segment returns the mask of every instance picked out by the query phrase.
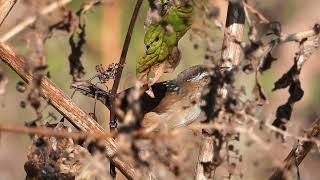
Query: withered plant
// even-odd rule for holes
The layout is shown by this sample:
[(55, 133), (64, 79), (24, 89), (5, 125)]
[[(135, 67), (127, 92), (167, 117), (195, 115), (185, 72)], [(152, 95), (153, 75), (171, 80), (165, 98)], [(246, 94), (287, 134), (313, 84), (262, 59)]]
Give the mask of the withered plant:
[[(21, 77), (21, 81), (15, 82), (17, 91), (25, 95), (18, 108), (32, 107), (37, 117), (32, 120), (25, 120), (25, 125), (11, 125), (5, 122), (0, 123), (0, 133), (28, 134), (32, 140), (24, 167), (27, 179), (121, 179), (120, 173), (128, 179), (194, 179), (198, 180), (215, 179), (303, 179), (300, 173), (299, 165), (311, 151), (319, 147), (320, 121), (318, 117), (308, 120), (310, 128), (302, 129), (293, 114), (297, 104), (305, 94), (300, 77), (305, 63), (314, 63), (308, 61), (319, 45), (320, 24), (316, 22), (304, 31), (287, 33), (282, 30), (282, 22), (271, 20), (259, 8), (257, 2), (248, 0), (170, 0), (166, 1), (154, 0), (134, 0), (135, 4), (118, 62), (110, 64), (97, 64), (95, 69), (89, 69), (84, 66), (87, 41), (89, 15), (102, 6), (111, 6), (117, 0), (84, 0), (79, 8), (75, 10), (67, 6), (73, 0), (0, 0), (0, 23), (7, 22), (11, 14), (16, 12), (15, 6), (27, 8), (30, 13), (29, 17), (22, 17), (0, 36), (0, 56), (2, 69), (7, 65)], [(186, 4), (193, 7), (193, 19), (191, 27), (174, 48), (175, 52), (170, 54), (170, 60), (177, 58), (179, 63), (184, 62), (184, 49), (179, 46), (184, 43), (193, 45), (192, 51), (203, 51), (202, 57), (194, 58), (193, 64), (203, 64), (208, 75), (208, 84), (191, 89), (188, 83), (203, 76), (192, 77), (192, 80), (185, 77), (193, 72), (192, 67), (171, 80), (146, 84), (139, 82), (123, 91), (118, 91), (124, 68), (128, 66), (127, 57), (136, 23), (143, 2), (149, 6), (145, 24), (147, 29), (151, 22), (159, 22), (169, 32), (175, 30), (163, 18), (163, 10), (166, 6)], [(274, 83), (273, 93), (282, 89), (288, 89), (287, 100), (275, 109), (271, 119), (261, 112), (272, 101), (265, 92), (262, 79), (263, 73), (276, 71), (275, 62), (280, 60), (274, 53), (285, 43), (296, 44), (297, 48), (290, 67)], [(68, 96), (50, 78), (55, 75), (49, 73), (47, 59), (47, 41), (56, 38), (56, 34), (68, 37), (69, 55), (65, 62), (71, 77), (70, 87), (74, 92)], [(192, 107), (199, 107), (200, 120), (174, 128), (170, 127), (170, 123), (193, 111)], [(74, 103), (75, 95), (88, 97), (94, 100), (92, 112), (86, 112)], [(256, 166), (265, 163), (269, 168), (269, 176), (252, 177), (254, 169), (249, 164)], [(0, 70), (0, 96), (7, 94), (6, 89), (9, 79), (4, 72)], [(110, 116), (99, 119), (96, 114), (96, 103), (104, 105), (110, 112)], [(278, 154), (281, 150), (280, 144), (292, 150), (281, 162), (272, 154)], [(171, 71), (165, 66), (160, 66), (150, 70), (156, 77)], [(24, 48), (24, 53), (7, 44), (14, 36)], [(189, 95), (200, 93), (200, 100), (184, 99), (180, 106), (171, 106)], [(242, 82), (241, 76), (251, 76), (254, 84), (253, 89)], [(269, 154), (269, 163), (265, 159), (257, 160), (260, 156), (246, 152), (246, 148), (261, 154)], [(160, 126), (160, 121), (149, 127), (147, 123), (154, 123), (151, 118), (159, 115), (158, 120), (168, 123)], [(45, 110), (50, 106), (54, 107), (63, 117)], [(104, 129), (100, 122), (108, 122), (110, 128)], [(164, 104), (164, 97), (169, 95), (170, 103)], [(225, 20), (221, 21), (221, 12), (226, 12)], [(299, 133), (293, 130), (292, 126), (305, 132)], [(93, 71), (94, 75), (90, 77), (85, 73)], [(123, 7), (130, 3), (122, 0)], [(187, 93), (178, 96), (177, 91)], [(148, 117), (151, 122), (144, 122)]]

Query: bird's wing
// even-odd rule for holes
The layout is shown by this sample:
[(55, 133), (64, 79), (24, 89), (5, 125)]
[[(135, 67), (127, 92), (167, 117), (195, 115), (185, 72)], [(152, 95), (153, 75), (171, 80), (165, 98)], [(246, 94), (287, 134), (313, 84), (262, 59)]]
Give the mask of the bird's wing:
[[(151, 97), (145, 92), (141, 95), (138, 101), (142, 110), (143, 115), (144, 114), (154, 110), (160, 103), (167, 94), (168, 93), (174, 91), (176, 88), (173, 81), (166, 81), (158, 83), (157, 83), (151, 86), (154, 96), (153, 98)], [(117, 95), (117, 98), (121, 98), (121, 104), (120, 106), (121, 110), (126, 112), (128, 110), (129, 106), (128, 95), (129, 97), (131, 93), (135, 91), (135, 89), (133, 88), (129, 88), (122, 92)], [(147, 89), (143, 89), (141, 90), (145, 90)]]
[[(179, 104), (175, 103), (177, 104), (170, 105), (171, 109), (167, 109), (165, 113), (150, 112), (144, 115), (144, 116), (141, 122), (141, 126), (145, 128), (148, 131), (152, 131), (162, 129), (170, 129), (187, 126), (188, 125), (198, 120), (202, 119), (201, 112), (202, 112), (199, 104), (191, 104), (190, 103), (188, 107), (182, 107), (180, 103)], [(173, 107), (175, 106), (180, 106), (178, 107)]]

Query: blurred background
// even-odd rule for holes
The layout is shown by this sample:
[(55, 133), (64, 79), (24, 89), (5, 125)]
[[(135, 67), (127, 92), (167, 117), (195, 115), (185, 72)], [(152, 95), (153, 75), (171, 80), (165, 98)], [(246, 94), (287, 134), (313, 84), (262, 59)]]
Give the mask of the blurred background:
[[(95, 8), (86, 14), (87, 34), (82, 61), (84, 65), (87, 79), (93, 76), (96, 71), (95, 66), (100, 63), (105, 67), (111, 63), (118, 62), (125, 36), (136, 0), (110, 0), (110, 2)], [(320, 1), (316, 0), (289, 0), (285, 1), (273, 0), (256, 0), (256, 7), (271, 21), (281, 21), (283, 32), (288, 33), (298, 32), (312, 28), (315, 23), (320, 21), (319, 9)], [(316, 51), (305, 65), (300, 76), (305, 95), (302, 100), (297, 103), (295, 107), (292, 121), (300, 125), (288, 129), (293, 132), (301, 135), (304, 129), (308, 127), (318, 114), (318, 108), (320, 104), (320, 87), (319, 83), (320, 71), (319, 51)], [(285, 102), (288, 96), (287, 90), (283, 90), (272, 93), (273, 83), (292, 66), (294, 54), (297, 50), (297, 44), (289, 43), (281, 46), (272, 53), (278, 60), (273, 64), (273, 68), (262, 75), (260, 80), (267, 95), (270, 103), (264, 107), (259, 117), (272, 120), (277, 107)], [(29, 136), (2, 133), (0, 140), (0, 179), (16, 180), (25, 178), (24, 165), (30, 140)], [(70, 33), (55, 31), (45, 45), (46, 62), (53, 81), (67, 94), (71, 95), (70, 83), (72, 78), (69, 74), (68, 56), (70, 52), (68, 41)], [(19, 104), (27, 98), (27, 93), (19, 93), (16, 89), (17, 82), (21, 80), (11, 69), (1, 62), (0, 67), (9, 78), (9, 82), (4, 95), (0, 97), (0, 123), (21, 125), (36, 118), (34, 110), (29, 106), (21, 108)], [(270, 176), (273, 158), (282, 161), (291, 147), (292, 143), (287, 144), (275, 143), (274, 146), (279, 148), (278, 153), (267, 153), (258, 146), (247, 147), (240, 145), (245, 160), (249, 160), (255, 163), (248, 163), (242, 171), (245, 175), (244, 179), (265, 179)], [(135, 84), (135, 61), (144, 54), (143, 38), (144, 34), (144, 21), (148, 8), (147, 1), (144, 1), (134, 32), (120, 86), (120, 91)], [(205, 40), (190, 41), (188, 33), (179, 43), (182, 54), (182, 61), (174, 73), (167, 75), (162, 79), (170, 79), (187, 67), (205, 62)], [(42, 1), (28, 0), (19, 0), (0, 29), (0, 37), (29, 16), (36, 16), (40, 9), (55, 1), (53, 0)], [(320, 156), (312, 152), (301, 165), (300, 173), (304, 180), (317, 180), (320, 175), (319, 169), (320, 165)], [(28, 36), (33, 27), (31, 26), (7, 41), (18, 52), (28, 58), (29, 52), (27, 44)], [(83, 96), (77, 92), (73, 98), (76, 103), (87, 112), (92, 112), (94, 100)], [(108, 110), (101, 104), (97, 102), (97, 116), (99, 123), (108, 129)], [(242, 74), (237, 80), (239, 84), (245, 86), (249, 97), (254, 84), (254, 76)], [(39, 17), (35, 24), (54, 24), (61, 14), (58, 9), (45, 17)], [(226, 14), (227, 4), (226, 0), (209, 0), (211, 4), (220, 8), (219, 20), (224, 24)], [(45, 110), (44, 115), (48, 122), (60, 120), (61, 115), (50, 107)], [(66, 7), (78, 10), (83, 0), (72, 0)], [(213, 35), (217, 40), (217, 47), (221, 46), (222, 32), (215, 31)], [(49, 116), (49, 112), (54, 114), (58, 118), (56, 120)], [(197, 158), (197, 152), (191, 156)], [(199, 47), (194, 49), (196, 43)], [(31, 9), (31, 6), (39, 7)]]

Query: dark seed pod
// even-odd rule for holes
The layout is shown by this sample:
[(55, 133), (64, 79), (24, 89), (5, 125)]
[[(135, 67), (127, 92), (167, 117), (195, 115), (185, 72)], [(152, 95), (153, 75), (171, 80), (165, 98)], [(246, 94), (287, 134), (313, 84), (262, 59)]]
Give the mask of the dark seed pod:
[(25, 83), (21, 81), (19, 81), (16, 85), (16, 89), (18, 92), (23, 93), (26, 91), (27, 87)]
[(27, 105), (25, 101), (21, 101), (20, 104), (21, 109), (22, 108), (26, 108), (26, 104)]

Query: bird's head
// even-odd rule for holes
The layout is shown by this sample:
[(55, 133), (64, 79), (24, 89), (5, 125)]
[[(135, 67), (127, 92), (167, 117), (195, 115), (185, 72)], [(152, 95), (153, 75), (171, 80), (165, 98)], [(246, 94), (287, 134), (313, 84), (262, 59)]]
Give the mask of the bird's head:
[(193, 66), (183, 71), (177, 76), (176, 80), (177, 84), (191, 84), (204, 87), (205, 86), (209, 84), (210, 78), (209, 69), (207, 66), (203, 65), (195, 65), (197, 66)]

